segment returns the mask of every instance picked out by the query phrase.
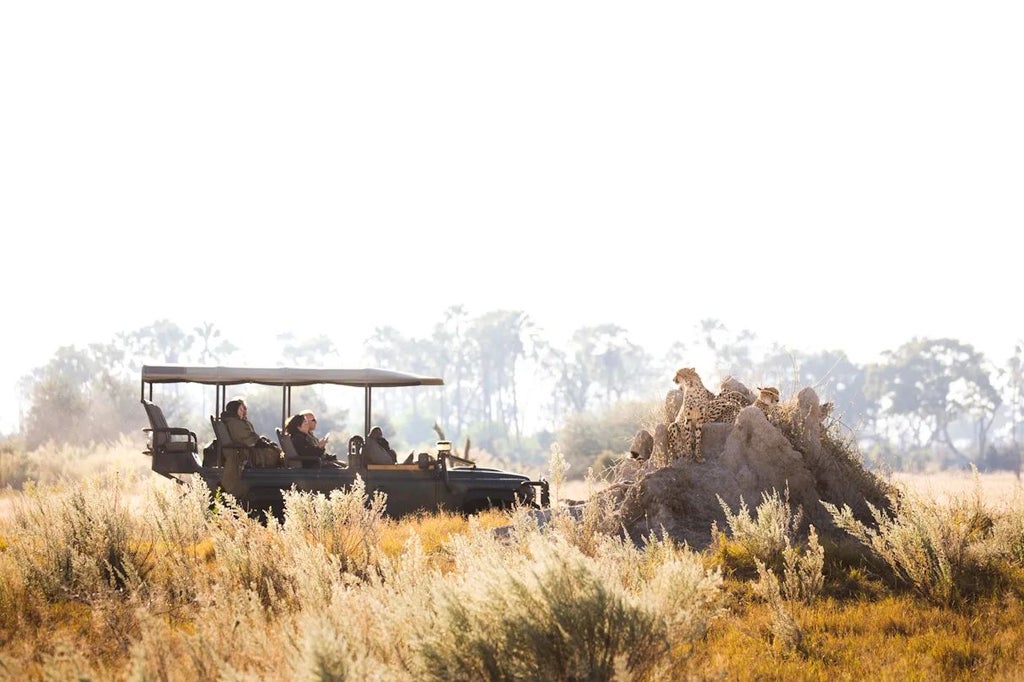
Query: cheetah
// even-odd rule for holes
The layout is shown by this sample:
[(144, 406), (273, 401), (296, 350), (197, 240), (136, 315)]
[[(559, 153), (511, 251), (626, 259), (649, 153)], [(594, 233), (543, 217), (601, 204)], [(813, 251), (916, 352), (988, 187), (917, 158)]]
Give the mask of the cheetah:
[(721, 390), (717, 397), (718, 399), (732, 402), (737, 404), (742, 408), (752, 404), (751, 399), (745, 394), (735, 390)]
[[(728, 397), (719, 397), (706, 388), (694, 368), (680, 368), (673, 379), (684, 393), (683, 403), (673, 423), (669, 425), (670, 444), (674, 446), (672, 452), (681, 452), (687, 456), (692, 455), (694, 462), (704, 462), (701, 447), (702, 427), (704, 423), (718, 421), (722, 422), (734, 420), (743, 406), (741, 402)], [(685, 446), (678, 448), (683, 433), (685, 433)]]
[(758, 387), (759, 395), (753, 404), (763, 412), (769, 421), (773, 421), (777, 414), (780, 395), (779, 390), (774, 387)]
[(732, 376), (728, 376), (720, 382), (718, 397), (731, 399), (739, 403), (744, 407), (751, 405), (754, 401), (755, 397), (746, 386)]

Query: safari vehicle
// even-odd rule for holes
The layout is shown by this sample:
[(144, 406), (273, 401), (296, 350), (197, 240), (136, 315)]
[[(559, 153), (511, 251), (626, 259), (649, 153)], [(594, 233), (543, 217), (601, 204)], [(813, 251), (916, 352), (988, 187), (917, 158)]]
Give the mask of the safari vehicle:
[[(299, 491), (328, 494), (333, 490), (349, 488), (360, 475), (370, 496), (379, 491), (386, 494), (386, 513), (393, 517), (421, 510), (445, 510), (470, 513), (493, 507), (506, 508), (518, 505), (549, 506), (549, 485), (544, 479), (533, 481), (526, 475), (476, 465), (472, 460), (453, 453), (450, 441), (438, 440), (434, 452), (422, 452), (394, 464), (369, 464), (362, 455), (362, 445), (371, 428), (372, 397), (374, 389), (443, 385), (443, 379), (376, 369), (255, 368), (167, 365), (157, 366), (145, 365), (141, 371), (141, 399), (150, 423), (146, 455), (152, 457), (152, 470), (183, 484), (188, 476), (199, 475), (213, 492), (223, 490), (234, 496), (244, 508), (254, 513), (269, 511), (280, 517), (283, 511), (283, 490), (294, 488)], [(252, 449), (227, 442), (226, 428), (217, 433), (219, 421), (214, 415), (209, 418), (215, 431), (216, 451), (201, 460), (198, 435), (186, 428), (168, 426), (160, 406), (152, 400), (155, 384), (192, 383), (216, 387), (215, 415), (220, 415), (227, 400), (227, 387), (248, 384), (282, 387), (282, 428), (290, 412), (293, 386), (338, 385), (364, 389), (364, 435), (354, 435), (348, 443), (347, 462), (314, 464), (315, 468), (304, 468), (286, 434), (276, 429), (284, 456), (272, 462), (259, 461)]]

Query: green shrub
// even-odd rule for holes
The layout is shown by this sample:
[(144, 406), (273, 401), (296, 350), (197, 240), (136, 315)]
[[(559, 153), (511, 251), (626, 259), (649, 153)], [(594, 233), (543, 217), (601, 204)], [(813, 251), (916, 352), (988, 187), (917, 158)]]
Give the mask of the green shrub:
[(774, 489), (762, 493), (762, 502), (752, 515), (741, 497), (739, 510), (734, 515), (727, 504), (719, 497), (734, 542), (738, 543), (753, 560), (758, 572), (758, 590), (775, 610), (778, 617), (783, 617), (774, 601), (776, 595), (787, 600), (811, 603), (822, 590), (824, 583), (824, 553), (813, 524), (809, 529), (806, 548), (801, 547), (797, 537), (802, 515), (798, 510), (795, 514), (788, 501), (788, 488), (783, 496)]
[(891, 514), (868, 503), (874, 522), (874, 528), (857, 520), (848, 505), (839, 508), (829, 503), (823, 503), (837, 525), (855, 537), (886, 563), (899, 581), (910, 586), (931, 602), (938, 604), (951, 604), (963, 596), (958, 585), (974, 571), (981, 568), (982, 556), (975, 551), (985, 535), (990, 532), (991, 521), (981, 502), (980, 491), (966, 499), (956, 498), (944, 504), (910, 493), (891, 498)]
[(493, 562), (473, 576), (472, 584), (445, 585), (441, 591), (437, 624), (430, 629), (439, 636), (429, 637), (419, 649), (423, 676), (437, 680), (606, 680), (624, 678), (639, 679), (678, 664), (670, 656), (675, 635), (699, 636), (713, 611), (718, 588), (718, 575), (709, 578), (694, 557), (676, 555), (660, 564), (660, 568), (642, 590), (632, 591), (622, 582), (619, 561), (591, 559), (558, 539), (537, 540), (531, 545), (533, 561)]
[(777, 570), (782, 568), (784, 551), (793, 545), (801, 520), (802, 515), (799, 511), (794, 513), (789, 504), (789, 493), (788, 488), (783, 496), (776, 489), (762, 492), (762, 501), (756, 510), (756, 514), (752, 514), (741, 496), (739, 510), (734, 514), (721, 497), (717, 498), (723, 510), (733, 540), (738, 543), (754, 558)]

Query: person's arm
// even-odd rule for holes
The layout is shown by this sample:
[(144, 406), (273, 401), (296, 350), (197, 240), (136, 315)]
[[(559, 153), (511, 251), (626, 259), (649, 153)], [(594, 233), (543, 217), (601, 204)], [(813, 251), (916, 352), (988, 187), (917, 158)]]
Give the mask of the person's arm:
[(293, 438), (293, 443), (295, 444), (297, 453), (303, 457), (323, 457), (325, 453), (323, 448), (318, 447), (317, 442), (313, 437), (308, 434), (303, 433), (300, 438)]

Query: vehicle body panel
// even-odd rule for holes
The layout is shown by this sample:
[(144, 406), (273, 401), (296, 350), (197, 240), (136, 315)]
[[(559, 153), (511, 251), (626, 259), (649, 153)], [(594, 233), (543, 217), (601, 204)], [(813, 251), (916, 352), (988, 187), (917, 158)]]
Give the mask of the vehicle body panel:
[[(153, 457), (153, 470), (162, 475), (181, 481), (185, 475), (200, 475), (212, 491), (223, 490), (232, 495), (247, 509), (254, 512), (270, 510), (279, 517), (283, 510), (283, 489), (328, 495), (335, 490), (350, 488), (358, 476), (362, 478), (368, 496), (380, 491), (387, 495), (386, 514), (396, 517), (419, 511), (446, 510), (471, 513), (490, 507), (510, 507), (516, 505), (547, 506), (549, 499), (547, 481), (530, 481), (529, 476), (493, 468), (478, 467), (470, 460), (451, 454), (449, 442), (439, 440), (436, 452), (420, 454), (401, 464), (366, 464), (361, 456), (352, 456), (348, 465), (325, 462), (320, 468), (255, 467), (241, 455), (225, 458), (224, 466), (202, 466), (197, 453), (165, 452), (151, 446), (145, 453)], [(353, 370), (335, 369), (206, 367), (170, 365), (159, 366), (145, 365), (142, 371), (142, 397), (152, 424), (152, 397), (154, 384), (187, 382), (216, 386), (218, 414), (228, 386), (251, 383), (283, 387), (282, 424), (290, 410), (290, 388), (301, 385), (332, 384), (360, 387), (365, 390), (365, 433), (369, 433), (371, 392), (373, 388), (442, 385), (442, 379), (369, 368)]]

